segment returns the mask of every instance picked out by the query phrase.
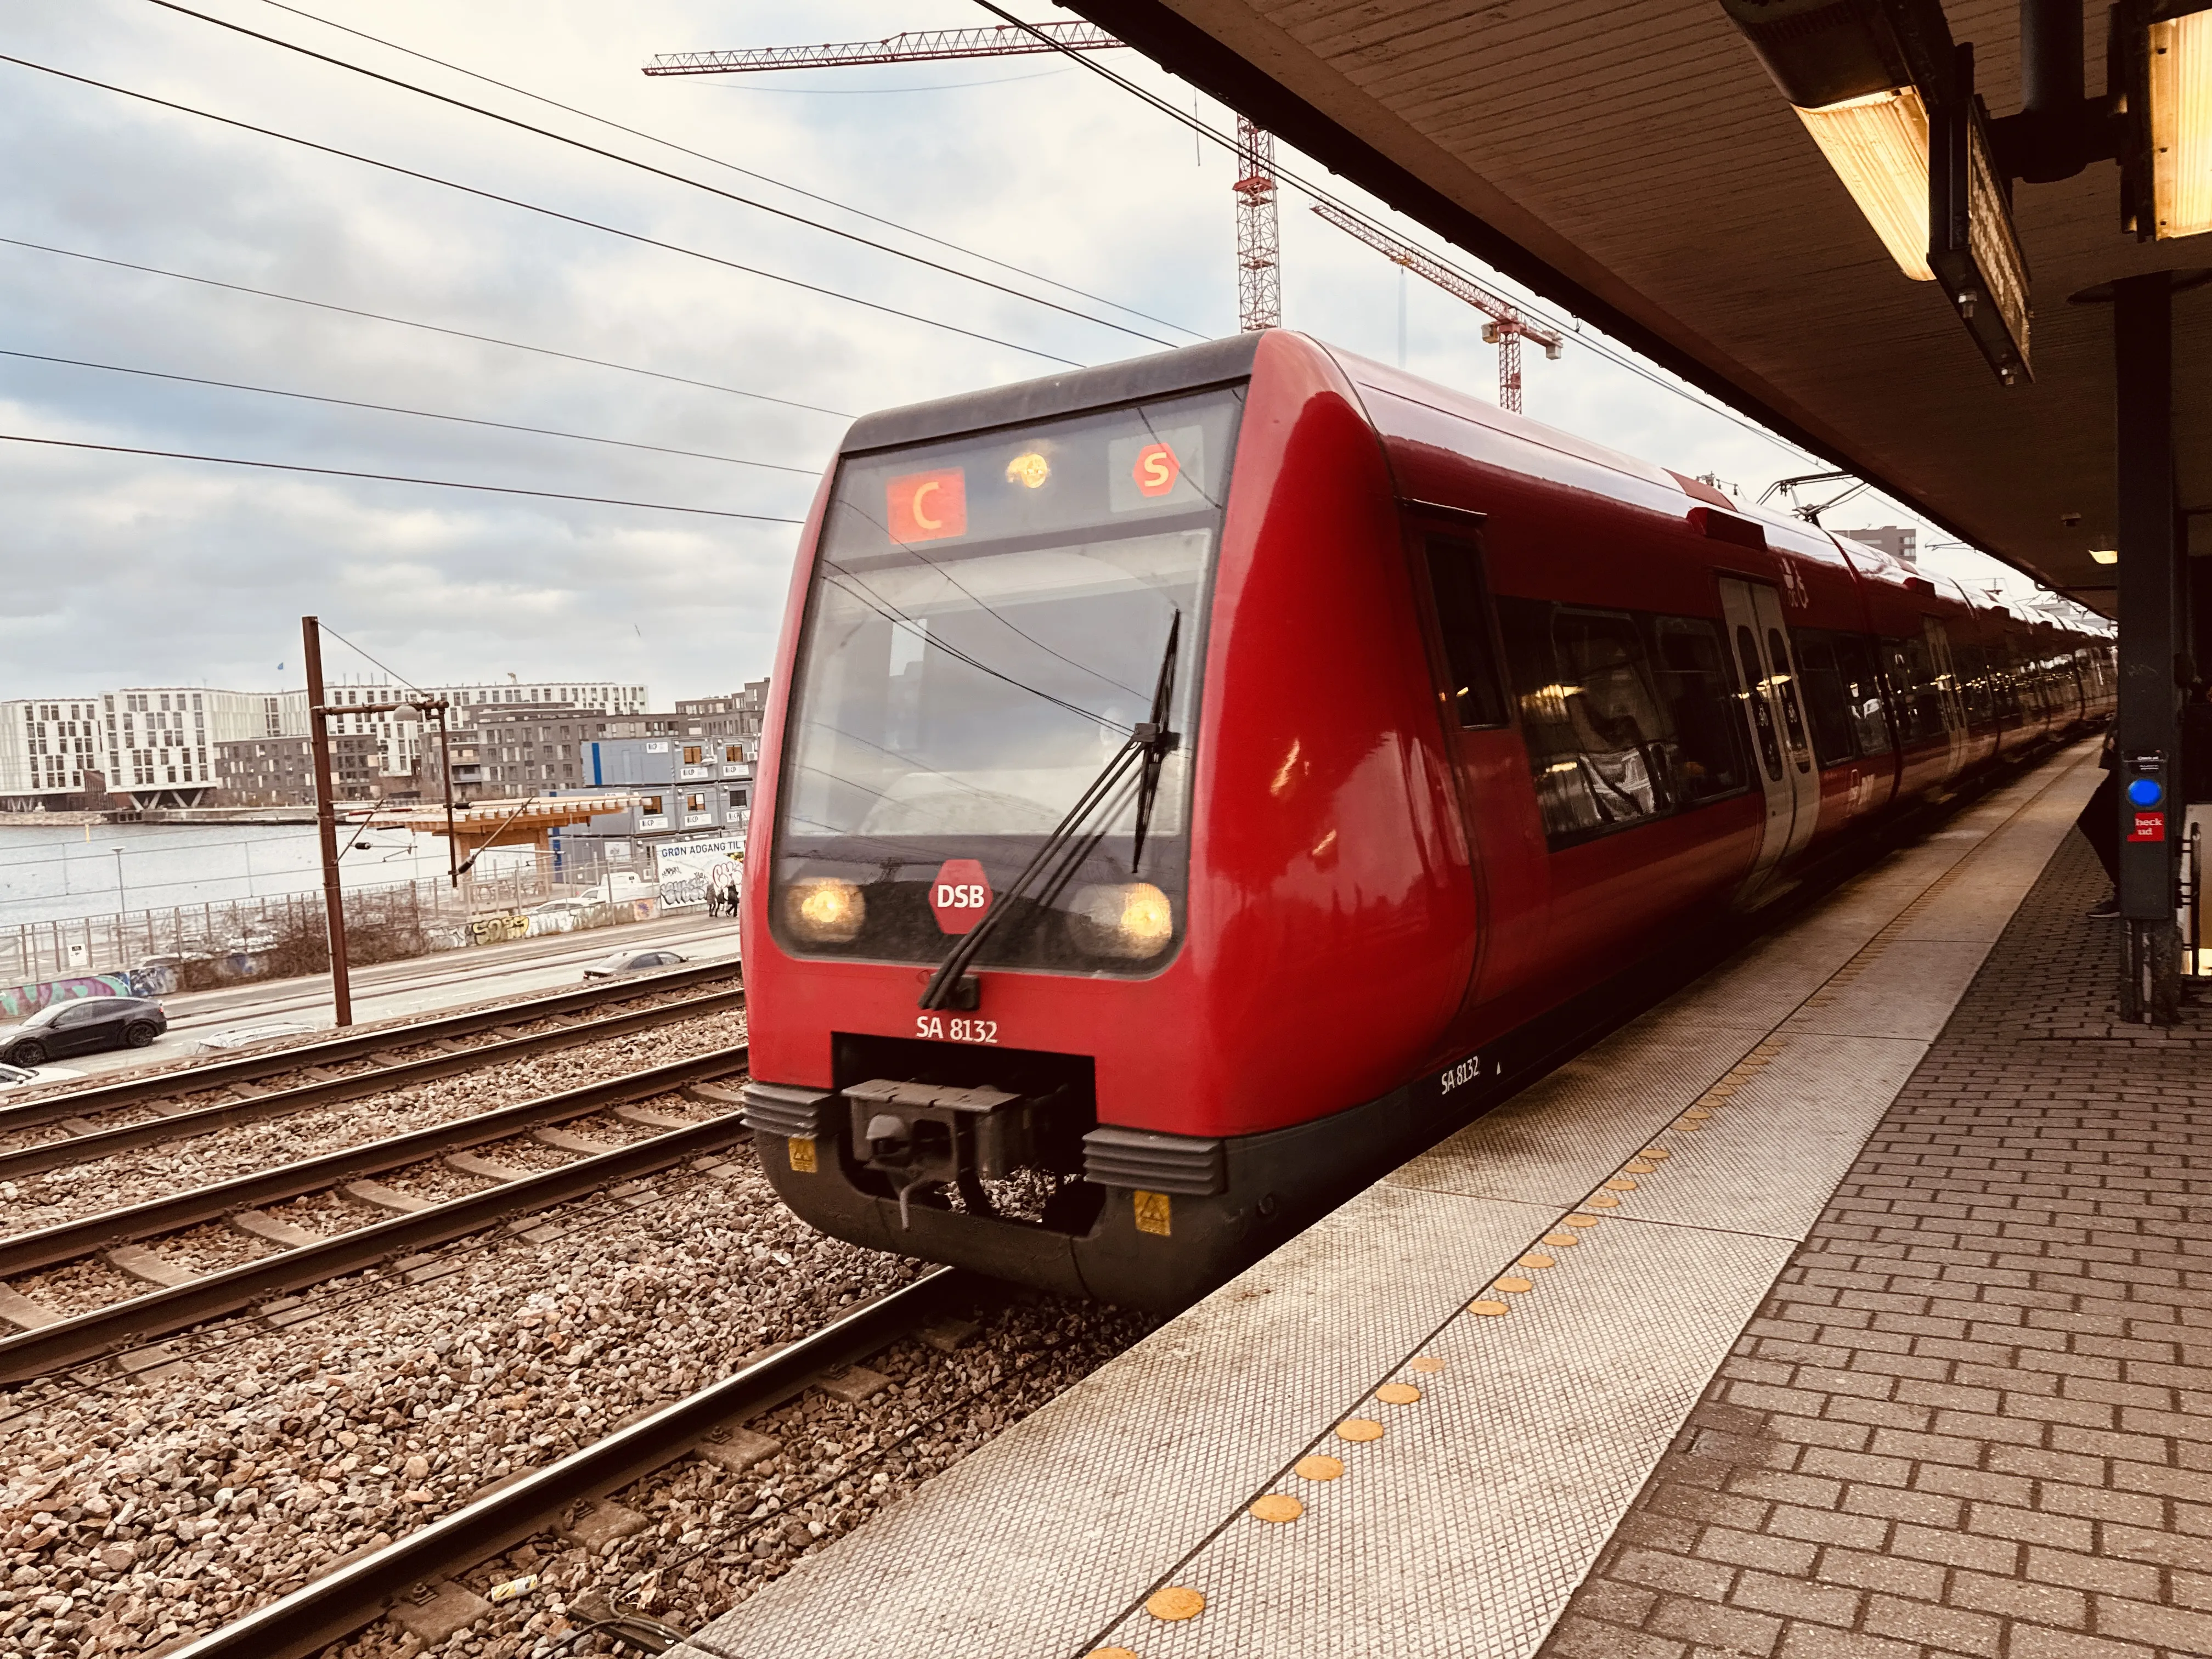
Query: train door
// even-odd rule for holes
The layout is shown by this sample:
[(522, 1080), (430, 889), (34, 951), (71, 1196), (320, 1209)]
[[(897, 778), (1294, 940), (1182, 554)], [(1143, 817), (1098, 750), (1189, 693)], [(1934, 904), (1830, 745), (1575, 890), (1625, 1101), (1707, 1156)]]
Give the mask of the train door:
[(1772, 585), (1723, 576), (1718, 580), (1724, 620), (1747, 719), (1751, 746), (1765, 804), (1764, 834), (1739, 897), (1742, 902), (1755, 904), (1773, 895), (1772, 878), (1777, 867), (1811, 842), (1818, 820), (1820, 786), (1781, 599)]
[(1443, 724), (1468, 837), (1479, 921), (1461, 1022), (1495, 987), (1531, 983), (1540, 973), (1547, 949), (1550, 874), (1543, 830), (1535, 811), (1526, 750), (1513, 725), (1504, 664), (1484, 568), (1483, 515), (1427, 503), (1405, 503), (1404, 526), (1416, 582), (1429, 590), (1441, 649), (1439, 687)]
[(1968, 738), (1967, 724), (1955, 661), (1946, 629), (1939, 618), (1923, 616), (1923, 636), (1934, 667), (1940, 696), (1940, 706), (1948, 750), (1946, 776), (1956, 776), (1965, 769)]

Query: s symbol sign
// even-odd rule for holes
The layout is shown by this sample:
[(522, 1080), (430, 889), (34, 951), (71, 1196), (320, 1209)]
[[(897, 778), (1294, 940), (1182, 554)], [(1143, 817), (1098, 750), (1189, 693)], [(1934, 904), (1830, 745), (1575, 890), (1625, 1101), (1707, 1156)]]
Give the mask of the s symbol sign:
[(979, 925), (992, 902), (993, 890), (987, 873), (979, 861), (969, 859), (946, 860), (938, 872), (930, 890), (931, 906), (939, 929), (947, 935), (964, 935)]
[(1181, 465), (1172, 448), (1165, 442), (1154, 442), (1141, 448), (1137, 454), (1132, 471), (1133, 480), (1140, 494), (1149, 497), (1163, 496), (1172, 491), (1180, 475)]

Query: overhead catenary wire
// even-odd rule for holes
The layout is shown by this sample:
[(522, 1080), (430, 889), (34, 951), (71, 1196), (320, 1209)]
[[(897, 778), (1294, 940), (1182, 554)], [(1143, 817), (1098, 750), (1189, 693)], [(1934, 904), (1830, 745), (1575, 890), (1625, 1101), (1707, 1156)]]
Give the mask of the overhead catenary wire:
[(401, 54), (718, 167), (1000, 269), (1202, 340), (1206, 333), (1122, 302), (850, 204), (534, 91), (278, 0), (261, 0), (266, 5)]
[(361, 154), (6, 53), (0, 53), (0, 60), (42, 74), (356, 163), (642, 245), (652, 246), (893, 317), (1071, 368), (1085, 368), (1085, 364), (1037, 348), (772, 271), (718, 255)]
[(854, 418), (850, 412), (646, 368), (527, 343), (317, 300), (15, 238), (0, 236), (0, 244), (272, 300), (357, 318), (653, 379), (846, 420)]
[(802, 525), (803, 519), (667, 503), (614, 498), (472, 482), (440, 479), (253, 459), (230, 457), (0, 432), (0, 441), (307, 474), (619, 507), (775, 524)]
[(1172, 348), (1175, 343), (1137, 329), (992, 280), (720, 187), (522, 119), (184, 5), (177, 0), (146, 0), (146, 3), (174, 12), (529, 133), (890, 255), (1028, 302), (1161, 346)]
[[(1563, 330), (1600, 356), (1695, 405), (1808, 459), (1820, 459), (1803, 447), (1674, 379), (1663, 377), (1620, 348), (1585, 329), (1578, 318), (1552, 313), (1541, 305), (1524, 299), (1514, 301), (1526, 314), (1555, 329)], [(1237, 139), (1185, 111), (1084, 52), (1063, 46), (989, 0), (975, 0), (981, 9), (1050, 44), (1052, 48), (1234, 155), (1242, 153)], [(1279, 165), (1272, 176), (1316, 202), (1326, 203), (1351, 217), (1392, 234), (1372, 215)], [(1423, 252), (1469, 282), (1483, 282), (1432, 250), (1422, 249)]]
[(0, 348), (0, 356), (333, 405), (649, 452), (815, 477), (821, 469), (774, 463), (550, 428), (252, 385), (173, 373)]

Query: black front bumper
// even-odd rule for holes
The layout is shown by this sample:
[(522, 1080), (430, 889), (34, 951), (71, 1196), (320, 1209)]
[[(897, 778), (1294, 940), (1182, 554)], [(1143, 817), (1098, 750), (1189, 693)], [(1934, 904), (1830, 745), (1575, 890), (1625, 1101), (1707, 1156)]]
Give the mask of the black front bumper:
[(1166, 1311), (1186, 1306), (1429, 1144), (1441, 1127), (1427, 1079), (1368, 1103), (1295, 1127), (1216, 1140), (1102, 1129), (1094, 1137), (1113, 1141), (1109, 1157), (1091, 1159), (1135, 1181), (1149, 1168), (1163, 1186), (1212, 1186), (1217, 1190), (1154, 1192), (1134, 1185), (1103, 1185), (1095, 1218), (1082, 1233), (939, 1207), (909, 1205), (903, 1223), (896, 1200), (872, 1194), (856, 1181), (842, 1102), (837, 1095), (773, 1086), (748, 1085), (748, 1115), (763, 1168), (785, 1204), (817, 1230), (868, 1248), (939, 1261), (1056, 1293)]

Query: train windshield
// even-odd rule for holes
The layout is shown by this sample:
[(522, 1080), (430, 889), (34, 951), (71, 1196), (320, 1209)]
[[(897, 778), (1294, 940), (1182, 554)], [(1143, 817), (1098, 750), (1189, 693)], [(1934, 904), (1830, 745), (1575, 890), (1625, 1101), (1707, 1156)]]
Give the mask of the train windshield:
[(1133, 768), (1081, 824), (1063, 878), (1012, 907), (977, 963), (1141, 973), (1158, 967), (1181, 929), (1192, 747), (1207, 595), (1242, 397), (1238, 387), (1054, 421), (991, 435), (853, 459), (842, 465), (823, 532), (780, 767), (775, 915), (783, 943), (807, 953), (934, 962), (995, 902), (1151, 712), (1164, 684), (1178, 745), (1158, 763), (1148, 792)]

